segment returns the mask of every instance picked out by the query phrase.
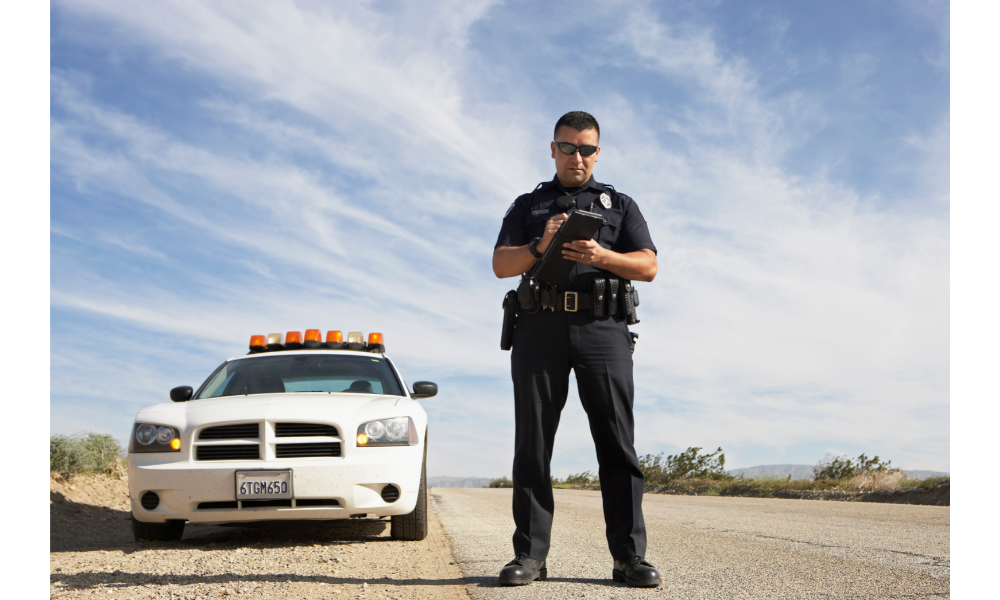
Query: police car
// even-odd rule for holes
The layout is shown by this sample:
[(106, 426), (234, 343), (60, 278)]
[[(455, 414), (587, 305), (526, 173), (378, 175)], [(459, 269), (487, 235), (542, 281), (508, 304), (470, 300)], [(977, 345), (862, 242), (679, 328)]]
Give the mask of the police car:
[(421, 540), (427, 536), (426, 444), (428, 420), (419, 400), (437, 395), (436, 383), (416, 381), (411, 392), (384, 351), (383, 334), (350, 332), (345, 342), (340, 331), (328, 331), (324, 342), (318, 329), (251, 337), (249, 355), (228, 359), (196, 391), (187, 385), (170, 390), (171, 402), (145, 408), (137, 414), (129, 443), (128, 468), (133, 532), (136, 540), (180, 540), (186, 523), (233, 524), (257, 521), (343, 519), (368, 516), (391, 517), (391, 537), (403, 540)]

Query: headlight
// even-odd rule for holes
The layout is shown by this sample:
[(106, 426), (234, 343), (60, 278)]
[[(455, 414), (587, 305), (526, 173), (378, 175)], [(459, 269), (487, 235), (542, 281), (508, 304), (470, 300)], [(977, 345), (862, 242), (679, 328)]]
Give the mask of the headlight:
[(170, 426), (144, 423), (135, 423), (131, 444), (128, 452), (137, 453), (162, 452), (176, 452), (180, 450), (181, 446), (178, 429)]
[(407, 417), (397, 417), (399, 418), (383, 419), (364, 423), (358, 426), (356, 441), (359, 447), (380, 446), (403, 446), (416, 445), (418, 441), (415, 427), (411, 418)]

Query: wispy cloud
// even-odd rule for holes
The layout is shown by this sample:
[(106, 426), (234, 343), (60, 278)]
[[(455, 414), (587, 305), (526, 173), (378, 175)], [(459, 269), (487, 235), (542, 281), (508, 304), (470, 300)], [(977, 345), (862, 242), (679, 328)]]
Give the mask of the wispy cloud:
[[(426, 405), (439, 432), (431, 449), (434, 474), (497, 475), (510, 470), (512, 424), (508, 355), (497, 349), (501, 295), (514, 284), (493, 278), (489, 261), (501, 217), (511, 199), (552, 176), (547, 144), (553, 122), (565, 109), (589, 109), (602, 121), (602, 153), (597, 175), (638, 200), (661, 254), (657, 282), (642, 286), (636, 370), (639, 452), (723, 445), (734, 467), (746, 461), (813, 462), (831, 450), (876, 452), (908, 467), (948, 469), (948, 231), (947, 204), (947, 110), (920, 116), (893, 143), (904, 153), (890, 168), (927, 182), (918, 190), (843, 176), (846, 170), (799, 159), (820, 132), (863, 117), (863, 108), (830, 109), (837, 94), (867, 94), (896, 56), (823, 43), (844, 77), (826, 85), (803, 76), (811, 66), (784, 47), (801, 17), (774, 17), (760, 31), (768, 62), (727, 45), (722, 12), (638, 3), (590, 6), (566, 20), (549, 19), (544, 6), (462, 2), (385, 11), (368, 2), (339, 5), (279, 2), (232, 5), (191, 1), (140, 6), (126, 2), (57, 2), (52, 78), (52, 326), (69, 332), (52, 360), (53, 407), (110, 405), (115, 432), (123, 436), (136, 405), (207, 373), (225, 357), (243, 352), (249, 334), (317, 327), (385, 331), (393, 355), (409, 377), (439, 380), (443, 394)], [(554, 460), (556, 473), (594, 468), (585, 418), (577, 406), (567, 412)], [(76, 431), (87, 411), (53, 410), (53, 431)], [(88, 341), (108, 327), (128, 337), (162, 342), (107, 346)], [(584, 60), (560, 44), (597, 36)], [(88, 48), (85, 61), (62, 49)], [(847, 157), (864, 141), (841, 144)]]

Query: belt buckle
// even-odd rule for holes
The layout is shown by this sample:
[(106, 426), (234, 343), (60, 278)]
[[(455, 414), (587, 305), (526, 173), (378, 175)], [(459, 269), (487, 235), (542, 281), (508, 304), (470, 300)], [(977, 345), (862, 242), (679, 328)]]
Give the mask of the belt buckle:
[(563, 309), (567, 312), (578, 312), (578, 293), (576, 292), (568, 291), (564, 293)]

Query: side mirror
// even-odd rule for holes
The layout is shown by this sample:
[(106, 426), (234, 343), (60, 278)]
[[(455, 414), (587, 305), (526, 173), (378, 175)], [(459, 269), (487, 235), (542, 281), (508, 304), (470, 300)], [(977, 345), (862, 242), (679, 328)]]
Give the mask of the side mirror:
[(432, 397), (436, 395), (438, 391), (438, 387), (435, 383), (424, 381), (418, 381), (413, 384), (413, 390), (411, 394), (411, 398), (416, 399), (420, 399)]
[(189, 386), (174, 387), (170, 392), (170, 397), (173, 402), (184, 402), (191, 399), (193, 395), (193, 388)]

